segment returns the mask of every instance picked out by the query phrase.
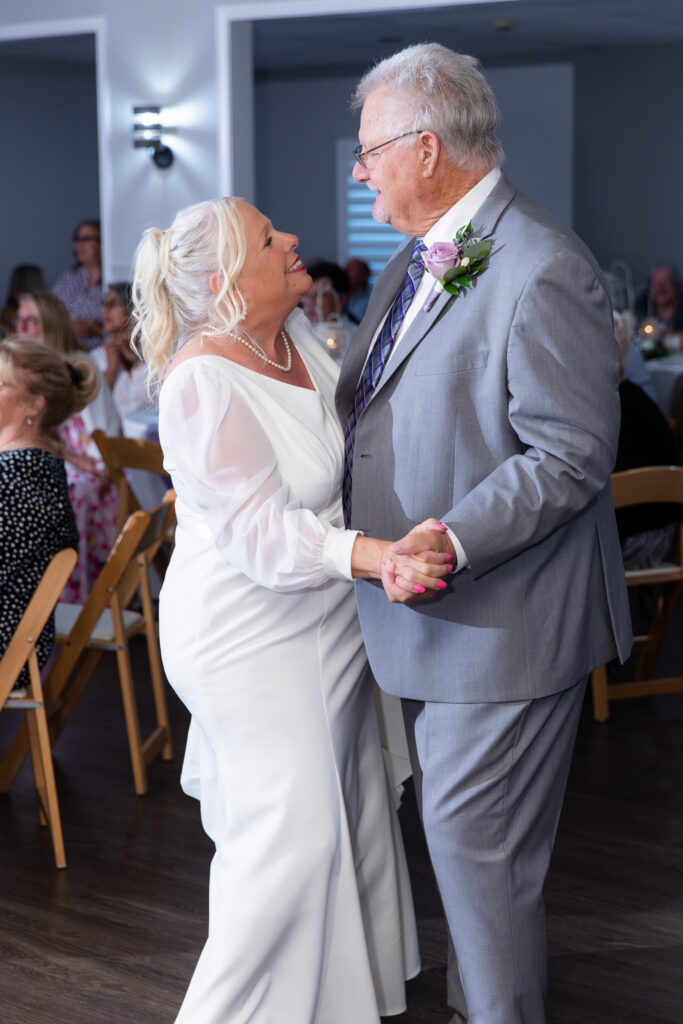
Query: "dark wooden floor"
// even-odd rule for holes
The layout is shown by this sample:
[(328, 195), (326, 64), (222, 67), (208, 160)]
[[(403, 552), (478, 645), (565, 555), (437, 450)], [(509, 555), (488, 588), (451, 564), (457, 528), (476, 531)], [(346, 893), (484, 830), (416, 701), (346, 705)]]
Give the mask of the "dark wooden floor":
[[(134, 797), (114, 672), (106, 668), (92, 682), (54, 752), (69, 865), (62, 873), (54, 869), (49, 838), (39, 827), (30, 773), (25, 767), (9, 794), (0, 797), (0, 1024), (171, 1024), (205, 938), (207, 883), (211, 848), (201, 829), (197, 804), (180, 793), (178, 782), (187, 719), (183, 708), (171, 699), (176, 752), (172, 764), (152, 766), (150, 794), (142, 799)], [(549, 1024), (659, 1024), (683, 1021), (683, 757), (683, 695), (615, 703), (609, 724), (594, 724), (586, 703), (546, 893), (549, 937)], [(445, 1006), (445, 930), (417, 818), (412, 790), (408, 785), (401, 812), (416, 901), (424, 970), (409, 986), (409, 1010), (396, 1024), (447, 1024), (450, 1018)], [(8, 712), (0, 715), (0, 748), (16, 718)], [(671, 653), (683, 654), (683, 629), (671, 639)]]

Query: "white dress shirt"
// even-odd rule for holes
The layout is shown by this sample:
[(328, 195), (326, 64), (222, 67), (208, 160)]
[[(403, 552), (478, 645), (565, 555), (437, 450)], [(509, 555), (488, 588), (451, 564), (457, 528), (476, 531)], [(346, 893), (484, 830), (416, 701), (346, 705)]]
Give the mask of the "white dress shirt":
[[(423, 241), (428, 248), (436, 242), (453, 242), (458, 229), (467, 225), (497, 184), (501, 176), (501, 169), (497, 166), (489, 172), (442, 216), (425, 235)], [(401, 325), (386, 364), (392, 359), (404, 335), (421, 311), (435, 283), (435, 279), (426, 268)], [(463, 548), (455, 534), (449, 528), (448, 533), (455, 550), (457, 561), (457, 572), (461, 571), (469, 566), (469, 561)], [(375, 333), (368, 351), (369, 354), (384, 323), (385, 317)]]

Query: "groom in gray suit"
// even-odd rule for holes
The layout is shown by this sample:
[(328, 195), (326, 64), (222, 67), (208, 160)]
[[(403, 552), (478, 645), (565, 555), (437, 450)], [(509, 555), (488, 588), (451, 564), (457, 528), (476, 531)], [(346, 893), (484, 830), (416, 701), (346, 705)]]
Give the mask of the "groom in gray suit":
[[(630, 620), (609, 485), (619, 429), (618, 354), (607, 297), (596, 262), (577, 236), (517, 191), (502, 172), (495, 100), (474, 60), (433, 43), (404, 50), (371, 69), (357, 86), (356, 105), (362, 108), (354, 177), (376, 193), (373, 215), (410, 237), (381, 274), (342, 369), (336, 404), (346, 431), (345, 508), (349, 525), (377, 536), (405, 537), (396, 550), (417, 552), (435, 546), (455, 556), (448, 586), (409, 604), (388, 602), (380, 586), (366, 581), (356, 583), (361, 623), (372, 668), (381, 687), (402, 698), (424, 828), (456, 955), (449, 960), (448, 996), (457, 1020), (477, 1024), (541, 1024), (544, 1020), (546, 953), (542, 888), (548, 868), (588, 674), (595, 666), (630, 652)], [(470, 221), (474, 237), (492, 243), (485, 262), (472, 260), (457, 295), (441, 289), (422, 261), (423, 247), (453, 242)], [(408, 584), (386, 563), (385, 585), (396, 598)], [(431, 515), (446, 525), (442, 532), (416, 526)]]

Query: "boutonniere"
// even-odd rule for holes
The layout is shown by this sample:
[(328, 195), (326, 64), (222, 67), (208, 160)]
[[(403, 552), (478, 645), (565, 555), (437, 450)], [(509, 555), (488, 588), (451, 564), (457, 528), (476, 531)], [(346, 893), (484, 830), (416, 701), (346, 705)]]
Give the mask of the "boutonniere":
[(471, 222), (457, 230), (453, 243), (443, 242), (433, 243), (423, 255), (424, 262), (432, 275), (437, 279), (423, 307), (423, 311), (428, 312), (433, 306), (439, 294), (444, 291), (457, 296), (461, 289), (471, 289), (473, 279), (485, 269), (492, 242), (480, 240), (472, 236), (472, 227)]

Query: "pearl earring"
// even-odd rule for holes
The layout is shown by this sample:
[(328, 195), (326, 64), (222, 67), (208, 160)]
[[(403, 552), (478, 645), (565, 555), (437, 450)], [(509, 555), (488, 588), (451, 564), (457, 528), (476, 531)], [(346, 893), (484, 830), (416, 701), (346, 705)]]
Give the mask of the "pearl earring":
[(26, 424), (30, 427), (33, 423), (33, 418), (29, 416), (27, 416), (25, 420)]

